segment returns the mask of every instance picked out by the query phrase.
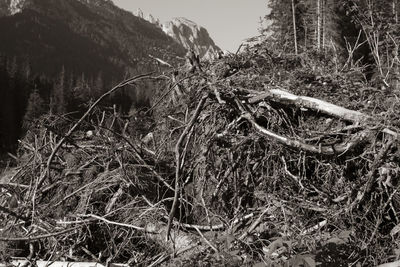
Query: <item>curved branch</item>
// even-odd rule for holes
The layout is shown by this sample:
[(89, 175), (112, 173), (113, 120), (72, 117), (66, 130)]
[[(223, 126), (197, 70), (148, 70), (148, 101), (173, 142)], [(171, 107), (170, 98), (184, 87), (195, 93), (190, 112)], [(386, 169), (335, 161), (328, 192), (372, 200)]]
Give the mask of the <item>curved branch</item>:
[(268, 130), (263, 127), (257, 123), (253, 117), (249, 112), (245, 110), (240, 101), (236, 99), (236, 102), (239, 108), (242, 113), (241, 117), (251, 123), (258, 133), (289, 147), (296, 149), (300, 149), (314, 154), (329, 155), (329, 156), (334, 155), (341, 154), (345, 153), (358, 145), (364, 140), (371, 134), (371, 130), (364, 130), (359, 132), (355, 134), (346, 142), (338, 144), (327, 146), (319, 146), (311, 145), (301, 141), (285, 137)]
[(64, 230), (59, 232), (51, 233), (43, 235), (36, 236), (30, 237), (18, 237), (14, 238), (0, 237), (0, 241), (6, 242), (23, 241), (34, 241), (51, 237), (62, 235), (67, 233), (78, 229), (82, 227), (75, 227), (73, 228)]
[(265, 136), (282, 144), (292, 148), (299, 149), (315, 154), (328, 155), (332, 155), (343, 154), (357, 146), (371, 134), (371, 130), (365, 130), (360, 132), (353, 135), (351, 139), (346, 142), (341, 143), (330, 146), (318, 146), (312, 145), (293, 139), (282, 136), (268, 130), (258, 124), (250, 114), (247, 112), (242, 115), (242, 118), (248, 120), (259, 133)]
[(190, 131), (194, 125), (198, 117), (199, 116), (203, 106), (208, 98), (208, 94), (205, 94), (201, 99), (197, 106), (197, 107), (189, 123), (181, 135), (175, 147), (176, 163), (175, 183), (175, 187), (174, 198), (168, 221), (167, 232), (166, 238), (169, 239), (170, 233), (178, 202), (179, 192), (179, 186), (180, 188), (179, 180), (181, 173), (181, 160), (180, 147), (185, 138)]
[(89, 108), (85, 113), (72, 127), (65, 135), (56, 145), (52, 152), (47, 161), (47, 166), (46, 171), (44, 171), (40, 178), (36, 187), (40, 188), (47, 176), (50, 180), (50, 166), (53, 159), (56, 154), (63, 144), (71, 135), (77, 128), (90, 114), (97, 105), (105, 98), (124, 86), (134, 83), (134, 81), (148, 77), (153, 73), (146, 73), (148, 74), (143, 74), (126, 80), (122, 82), (105, 93), (96, 100)]

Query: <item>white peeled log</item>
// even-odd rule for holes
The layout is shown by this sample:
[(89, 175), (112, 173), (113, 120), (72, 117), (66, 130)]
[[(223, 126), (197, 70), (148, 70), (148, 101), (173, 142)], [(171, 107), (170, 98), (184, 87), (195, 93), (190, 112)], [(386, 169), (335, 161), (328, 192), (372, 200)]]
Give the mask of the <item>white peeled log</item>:
[[(252, 90), (248, 90), (252, 96), (252, 97), (248, 99), (248, 103), (253, 104), (258, 103), (265, 100), (270, 100), (282, 104), (290, 105), (294, 105), (300, 108), (308, 109), (346, 121), (351, 122), (357, 125), (373, 120), (373, 117), (364, 113), (357, 111), (348, 109), (328, 102), (323, 100), (306, 96), (299, 96), (278, 88), (273, 89), (269, 89), (266, 91), (261, 92)], [(387, 128), (385, 128), (380, 131), (397, 139), (399, 137), (399, 133)]]
[[(99, 263), (93, 262), (73, 262), (53, 261), (35, 261), (35, 264), (39, 267), (105, 267), (104, 265)], [(7, 265), (5, 264), (0, 264), (0, 267), (13, 266), (30, 266), (30, 262), (27, 260), (15, 260), (11, 262), (12, 263)], [(108, 266), (113, 267), (124, 267), (129, 265), (117, 264), (111, 264)]]
[(361, 123), (371, 118), (371, 117), (361, 112), (352, 110), (330, 103), (326, 101), (310, 97), (304, 96), (299, 96), (283, 90), (281, 89), (270, 89), (265, 92), (261, 92), (248, 100), (249, 103), (252, 104), (260, 102), (266, 99), (280, 103), (287, 104), (291, 104), (296, 106), (300, 108), (304, 108), (308, 109), (335, 117), (347, 121), (355, 123)]
[[(241, 118), (246, 120), (251, 123), (258, 133), (270, 139), (289, 147), (309, 152), (315, 154), (319, 154), (329, 156), (336, 155), (340, 155), (350, 151), (368, 138), (375, 132), (368, 128), (351, 135), (349, 139), (341, 143), (330, 145), (311, 145), (300, 139), (295, 139), (283, 136), (273, 132), (265, 128), (256, 122), (255, 118), (245, 109), (242, 102), (236, 99), (236, 103), (242, 113)], [(308, 97), (300, 97), (285, 91), (278, 89), (273, 89), (266, 92), (258, 93), (254, 91), (250, 91), (253, 96), (246, 102), (253, 104), (267, 99), (278, 102), (282, 104), (293, 104), (304, 108), (308, 108), (328, 114), (335, 117), (350, 121), (358, 125), (371, 117), (360, 112), (347, 109), (322, 100)], [(389, 130), (387, 133), (392, 135), (397, 139), (397, 133)], [(382, 131), (386, 133), (387, 128)]]
[(400, 260), (398, 261), (397, 261), (389, 263), (382, 264), (377, 267), (399, 267), (400, 265)]

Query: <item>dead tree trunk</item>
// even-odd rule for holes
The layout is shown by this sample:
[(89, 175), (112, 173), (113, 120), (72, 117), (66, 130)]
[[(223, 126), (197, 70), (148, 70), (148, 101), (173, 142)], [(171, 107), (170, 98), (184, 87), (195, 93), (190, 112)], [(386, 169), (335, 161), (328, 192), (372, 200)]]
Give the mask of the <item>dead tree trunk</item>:
[(292, 0), (292, 12), (293, 26), (294, 42), (295, 53), (297, 56), (298, 52), (297, 38), (296, 27), (297, 29), (296, 25), (296, 21), (295, 6), (294, 0)]
[(317, 0), (317, 13), (316, 11), (317, 19), (316, 35), (317, 41), (317, 50), (319, 51), (321, 47), (321, 0)]
[(365, 121), (370, 118), (369, 116), (357, 111), (347, 109), (333, 104), (322, 100), (310, 97), (304, 96), (298, 96), (283, 90), (279, 89), (270, 89), (269, 91), (261, 93), (249, 99), (248, 102), (252, 104), (262, 101), (266, 99), (270, 100), (284, 104), (294, 105), (298, 107), (303, 108), (309, 109), (341, 119), (347, 121), (355, 123), (361, 123)]

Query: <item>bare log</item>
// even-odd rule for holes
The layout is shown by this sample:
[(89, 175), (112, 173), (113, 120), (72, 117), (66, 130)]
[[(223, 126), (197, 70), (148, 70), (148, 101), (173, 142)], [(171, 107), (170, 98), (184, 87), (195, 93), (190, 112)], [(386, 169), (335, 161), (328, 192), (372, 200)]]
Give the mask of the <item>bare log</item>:
[(301, 140), (297, 140), (282, 136), (266, 129), (257, 123), (251, 114), (247, 111), (243, 107), (239, 100), (235, 100), (238, 106), (242, 113), (241, 117), (251, 123), (253, 127), (257, 130), (257, 132), (277, 142), (292, 148), (301, 150), (315, 154), (328, 155), (336, 155), (345, 153), (360, 144), (364, 140), (371, 134), (371, 130), (364, 130), (359, 132), (355, 134), (347, 141), (342, 143), (326, 146), (321, 145), (317, 146), (308, 144)]
[(301, 108), (306, 108), (341, 119), (352, 122), (357, 123), (365, 122), (367, 120), (371, 118), (371, 117), (361, 112), (348, 109), (342, 107), (322, 100), (310, 97), (304, 96), (299, 96), (280, 89), (271, 89), (266, 92), (260, 92), (260, 94), (253, 97), (248, 100), (249, 103), (252, 104), (260, 102), (266, 99), (280, 103), (294, 105)]
[(389, 263), (382, 264), (377, 267), (396, 267), (400, 266), (400, 260), (399, 260), (397, 261), (396, 261)]
[[(26, 260), (16, 259), (11, 262), (11, 265), (3, 264), (0, 263), (0, 267), (21, 266), (19, 267), (25, 266), (49, 267), (47, 266), (55, 267), (104, 267), (106, 266), (102, 264), (97, 262), (82, 262), (76, 261), (72, 262), (62, 261), (45, 261), (47, 260), (39, 261), (32, 261)], [(126, 267), (129, 265), (121, 264), (111, 263), (107, 266), (112, 267)]]
[[(298, 96), (289, 92), (285, 91), (281, 89), (271, 89), (266, 92), (257, 92), (259, 91), (244, 89), (253, 96), (247, 100), (249, 104), (255, 104), (268, 99), (268, 100), (287, 105), (294, 105), (300, 108), (305, 108), (340, 119), (357, 124), (360, 124), (368, 120), (372, 119), (372, 116), (365, 114), (361, 112), (352, 110), (330, 103), (326, 101), (315, 98), (304, 96)], [(390, 135), (397, 139), (400, 134), (388, 128), (381, 129), (381, 131), (386, 134)]]

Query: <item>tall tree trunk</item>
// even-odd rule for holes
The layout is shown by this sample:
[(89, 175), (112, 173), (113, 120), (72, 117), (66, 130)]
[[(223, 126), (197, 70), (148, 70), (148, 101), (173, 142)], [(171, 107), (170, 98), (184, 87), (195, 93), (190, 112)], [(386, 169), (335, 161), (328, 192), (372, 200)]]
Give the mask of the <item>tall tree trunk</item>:
[(316, 0), (317, 2), (317, 30), (316, 28), (317, 34), (317, 50), (319, 51), (321, 47), (321, 0)]
[(295, 5), (294, 0), (292, 0), (292, 10), (293, 26), (294, 41), (295, 53), (297, 56), (298, 52), (297, 37), (296, 27), (297, 29), (296, 24), (296, 20), (295, 9)]
[(326, 5), (327, 7), (326, 2), (328, 0), (322, 0), (322, 6), (321, 10), (322, 14), (322, 48), (325, 53), (326, 34), (326, 22), (327, 16)]
[(308, 50), (307, 49), (307, 41), (308, 31), (308, 27), (305, 19), (303, 17), (304, 32), (304, 51)]
[[(398, 55), (396, 50), (396, 58), (393, 60), (396, 60), (395, 69), (395, 85), (394, 85), (396, 92), (399, 92), (399, 80), (400, 76), (399, 61)], [(398, 0), (393, 0), (392, 3), (394, 20), (396, 25), (398, 24)]]

